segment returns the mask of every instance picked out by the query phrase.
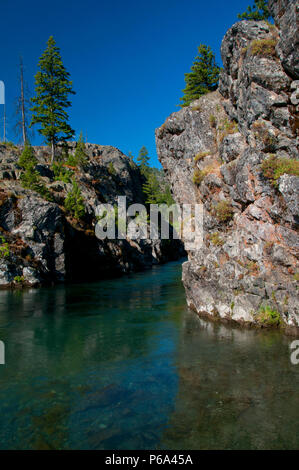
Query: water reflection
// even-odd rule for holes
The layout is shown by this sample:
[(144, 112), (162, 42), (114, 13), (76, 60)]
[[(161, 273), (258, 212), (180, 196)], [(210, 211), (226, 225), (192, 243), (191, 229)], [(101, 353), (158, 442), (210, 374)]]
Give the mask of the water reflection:
[(186, 309), (184, 292), (181, 282), (181, 268), (179, 263), (172, 263), (148, 272), (108, 281), (18, 292), (0, 291), (0, 338), (6, 345), (6, 366), (0, 366), (0, 449), (140, 449), (171, 448), (175, 449), (256, 448), (298, 448), (298, 400), (299, 368), (289, 362), (289, 339), (276, 332), (262, 332), (234, 329), (202, 320)]
[(162, 447), (176, 449), (297, 449), (299, 442), (299, 397), (298, 393), (299, 377), (299, 370), (289, 362), (289, 339), (278, 332), (249, 330), (232, 328), (202, 320), (192, 313), (187, 313), (185, 317), (178, 348), (178, 360), (179, 390), (175, 404), (175, 410), (169, 418), (168, 425), (162, 439)]

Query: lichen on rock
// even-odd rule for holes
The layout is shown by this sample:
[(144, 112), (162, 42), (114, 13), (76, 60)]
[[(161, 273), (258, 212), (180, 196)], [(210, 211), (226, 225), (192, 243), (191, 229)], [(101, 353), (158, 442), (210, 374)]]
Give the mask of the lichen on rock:
[[(221, 51), (224, 68), (221, 73), (218, 91), (204, 96), (189, 106), (171, 115), (156, 133), (156, 142), (159, 158), (169, 179), (177, 203), (202, 203), (204, 207), (204, 243), (200, 249), (188, 252), (188, 260), (183, 266), (183, 279), (188, 305), (201, 315), (208, 315), (212, 318), (254, 325), (299, 327), (298, 270), (298, 189), (299, 179), (297, 170), (298, 158), (298, 58), (297, 1), (270, 1), (269, 5), (275, 18), (275, 26), (262, 21), (242, 21), (233, 25), (223, 39)], [(279, 163), (274, 169), (275, 183), (263, 169), (271, 158)], [(277, 312), (270, 322), (265, 321), (265, 312)], [(205, 153), (204, 158), (193, 158)], [(171, 129), (181, 129), (174, 134)]]

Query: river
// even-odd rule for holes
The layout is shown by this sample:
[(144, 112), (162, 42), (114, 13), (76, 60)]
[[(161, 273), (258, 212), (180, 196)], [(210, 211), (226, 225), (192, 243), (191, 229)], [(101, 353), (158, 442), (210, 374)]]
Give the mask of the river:
[(277, 331), (256, 331), (229, 327), (203, 320), (187, 309), (181, 278), (181, 263), (177, 262), (154, 268), (150, 271), (116, 279), (87, 284), (65, 285), (48, 288), (0, 292), (0, 339), (5, 343), (6, 365), (0, 365), (0, 449), (296, 449), (299, 445), (299, 366), (291, 365), (289, 346), (292, 340)]

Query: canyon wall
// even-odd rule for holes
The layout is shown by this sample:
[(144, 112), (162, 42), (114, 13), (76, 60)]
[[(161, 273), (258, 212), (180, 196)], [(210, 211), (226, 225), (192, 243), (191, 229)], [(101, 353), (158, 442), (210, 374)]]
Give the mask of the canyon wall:
[(156, 144), (159, 157), (171, 185), (177, 203), (201, 203), (204, 207), (204, 237), (202, 246), (188, 253), (188, 260), (183, 266), (183, 278), (188, 305), (199, 314), (226, 321), (266, 326), (277, 325), (291, 327), (299, 326), (298, 278), (299, 274), (298, 251), (299, 246), (298, 231), (299, 182), (298, 159), (299, 85), (298, 52), (298, 6), (296, 1), (269, 1), (276, 26), (263, 21), (242, 21), (233, 25), (224, 37), (221, 48), (223, 64), (218, 91), (203, 96), (169, 117), (156, 132)]
[[(46, 147), (33, 147), (38, 163), (36, 167), (41, 181), (50, 195), (50, 200), (45, 199), (35, 191), (23, 188), (20, 178), (21, 170), (17, 163), (23, 149), (12, 145), (0, 145), (0, 287), (34, 286), (65, 281), (84, 281), (110, 277), (148, 268), (153, 265), (180, 258), (185, 253), (179, 240), (169, 240), (132, 239), (128, 237), (122, 240), (99, 240), (95, 235), (95, 227), (97, 220), (95, 211), (97, 206), (102, 203), (117, 205), (118, 196), (126, 196), (128, 205), (137, 203), (144, 204), (145, 200), (142, 187), (144, 181), (139, 169), (128, 157), (114, 147), (91, 144), (86, 144), (86, 155), (87, 161), (83, 168), (73, 168), (73, 175), (82, 194), (85, 214), (82, 220), (75, 219), (65, 208), (65, 198), (72, 189), (72, 183), (57, 180), (50, 164), (50, 149)], [(69, 153), (73, 154), (77, 143), (69, 143)]]

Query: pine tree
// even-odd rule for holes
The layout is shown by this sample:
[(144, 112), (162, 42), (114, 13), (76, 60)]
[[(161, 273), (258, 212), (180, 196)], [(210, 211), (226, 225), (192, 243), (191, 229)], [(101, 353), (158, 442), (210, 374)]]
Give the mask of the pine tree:
[(149, 167), (149, 161), (150, 159), (148, 151), (146, 147), (144, 145), (140, 150), (137, 159), (138, 165), (140, 169), (142, 175), (145, 176), (147, 175)]
[(35, 155), (34, 156), (34, 151), (32, 147), (28, 141), (26, 141), (25, 144), (23, 151), (19, 158), (18, 163), (19, 166), (24, 170), (30, 169), (34, 169), (37, 163), (37, 159)]
[(165, 178), (163, 171), (156, 168), (149, 168), (148, 173), (146, 177), (146, 181), (143, 185), (143, 191), (145, 198), (145, 202), (148, 204), (166, 204), (169, 206), (175, 203), (172, 197), (170, 188), (168, 184), (166, 183)]
[(251, 20), (249, 19), (256, 20), (268, 20), (272, 17), (271, 16), (268, 5), (268, 0), (254, 0), (254, 5), (251, 7), (250, 5), (247, 9), (243, 14), (238, 14), (238, 18), (240, 19)]
[(36, 166), (38, 162), (35, 155), (32, 147), (27, 140), (25, 143), (24, 149), (18, 161), (18, 165), (23, 169), (20, 179), (23, 187), (27, 189), (30, 189), (40, 194), (44, 198), (48, 200), (53, 199), (49, 191), (41, 180), (40, 175), (36, 169)]
[(73, 137), (74, 132), (68, 123), (68, 115), (65, 109), (71, 106), (68, 95), (76, 93), (72, 89), (72, 83), (69, 79), (69, 74), (66, 70), (62, 62), (60, 51), (55, 42), (52, 36), (48, 40), (46, 49), (39, 61), (39, 70), (35, 77), (35, 87), (36, 95), (32, 100), (32, 117), (31, 126), (38, 123), (40, 126), (39, 133), (44, 136), (47, 143), (51, 146), (52, 156), (52, 164), (55, 157), (55, 149), (58, 141), (64, 141)]
[(75, 153), (74, 158), (75, 156), (76, 165), (79, 166), (84, 167), (87, 163), (88, 162), (86, 153), (85, 144), (82, 131), (81, 132), (79, 138), (77, 142)]
[(69, 155), (66, 160), (66, 164), (73, 167), (84, 167), (88, 162), (85, 146), (85, 144), (82, 131), (81, 132), (79, 138), (77, 142), (75, 151), (74, 155)]
[(220, 68), (216, 65), (215, 56), (210, 47), (202, 44), (198, 48), (198, 55), (195, 59), (191, 68), (191, 72), (186, 74), (185, 75), (186, 88), (183, 90), (184, 96), (180, 99), (182, 107), (189, 106), (191, 102), (203, 95), (211, 91), (216, 91), (219, 77)]
[(146, 182), (146, 183), (143, 184), (143, 192), (146, 198), (146, 203), (149, 204), (157, 204), (161, 203), (160, 200), (160, 185), (157, 177), (153, 172), (148, 175)]
[(81, 191), (76, 181), (73, 181), (72, 189), (68, 193), (65, 199), (64, 205), (66, 210), (73, 216), (77, 219), (83, 218), (85, 214), (85, 211), (84, 200), (82, 196)]

